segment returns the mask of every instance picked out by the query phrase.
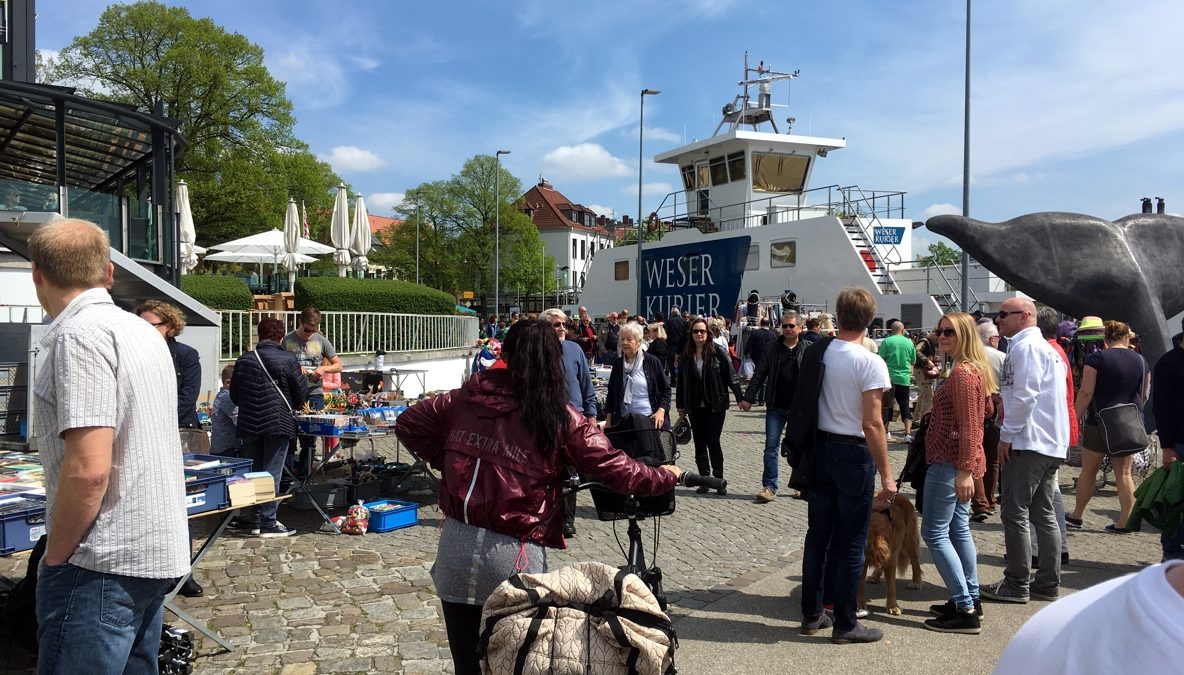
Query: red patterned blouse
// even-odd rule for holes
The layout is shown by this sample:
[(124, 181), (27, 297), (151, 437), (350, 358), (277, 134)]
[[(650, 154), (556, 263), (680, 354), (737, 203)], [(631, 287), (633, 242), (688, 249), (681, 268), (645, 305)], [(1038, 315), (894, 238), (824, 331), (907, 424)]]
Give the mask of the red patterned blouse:
[(959, 363), (934, 395), (932, 415), (925, 439), (927, 464), (954, 463), (958, 470), (969, 470), (973, 478), (982, 478), (986, 469), (985, 455), (982, 447), (984, 424), (988, 409), (988, 401), (979, 372), (971, 366)]

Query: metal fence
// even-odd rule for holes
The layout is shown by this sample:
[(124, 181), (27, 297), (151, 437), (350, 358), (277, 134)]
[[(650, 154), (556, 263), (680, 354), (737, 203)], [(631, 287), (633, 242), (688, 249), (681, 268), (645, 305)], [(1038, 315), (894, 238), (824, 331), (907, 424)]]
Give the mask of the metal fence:
[[(380, 349), (387, 353), (404, 352), (420, 352), (472, 346), (478, 338), (479, 329), (477, 317), (345, 312), (326, 312), (321, 313), (320, 331), (334, 346), (338, 354), (373, 354)], [(267, 317), (281, 320), (288, 331), (295, 330), (299, 323), (300, 312), (250, 311), (223, 311), (221, 329), (222, 359), (229, 360), (237, 357), (257, 342), (256, 326), (261, 319)]]
[(42, 323), (45, 316), (45, 312), (40, 306), (30, 305), (0, 305), (0, 323), (23, 323), (37, 324)]

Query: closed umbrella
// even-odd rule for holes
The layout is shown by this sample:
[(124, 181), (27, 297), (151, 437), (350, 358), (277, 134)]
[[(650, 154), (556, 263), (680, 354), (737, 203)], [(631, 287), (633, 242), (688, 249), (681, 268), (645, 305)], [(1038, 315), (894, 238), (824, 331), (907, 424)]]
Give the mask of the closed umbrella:
[(176, 198), (179, 220), (180, 266), (183, 274), (193, 270), (199, 262), (195, 248), (196, 237), (187, 184), (181, 179), (176, 188)]
[(352, 267), (363, 277), (368, 267), (368, 256), (371, 246), (371, 234), (366, 206), (362, 195), (356, 197), (352, 240), (350, 251), (354, 257)]
[(290, 198), (286, 211), (284, 221), (284, 232), (285, 254), (282, 259), (283, 266), (288, 270), (289, 289), (293, 291), (298, 263), (296, 257), (299, 252), (302, 230), (298, 210), (294, 200)]
[(331, 240), (335, 249), (334, 260), (338, 267), (339, 277), (344, 277), (351, 260), (349, 248), (351, 244), (351, 236), (346, 187), (341, 183), (335, 198), (330, 227)]

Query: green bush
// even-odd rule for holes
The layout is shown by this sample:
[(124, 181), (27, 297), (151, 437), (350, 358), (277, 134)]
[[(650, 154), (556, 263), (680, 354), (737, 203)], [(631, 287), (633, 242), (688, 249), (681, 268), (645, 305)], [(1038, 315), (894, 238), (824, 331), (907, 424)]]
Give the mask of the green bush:
[(206, 306), (215, 310), (250, 310), (252, 306), (252, 294), (244, 281), (236, 277), (226, 276), (198, 275), (186, 275), (181, 277), (181, 290)]
[(311, 305), (322, 311), (373, 312), (426, 315), (455, 315), (455, 299), (447, 293), (409, 282), (390, 280), (331, 277), (306, 277), (297, 279), (295, 289), (295, 310)]

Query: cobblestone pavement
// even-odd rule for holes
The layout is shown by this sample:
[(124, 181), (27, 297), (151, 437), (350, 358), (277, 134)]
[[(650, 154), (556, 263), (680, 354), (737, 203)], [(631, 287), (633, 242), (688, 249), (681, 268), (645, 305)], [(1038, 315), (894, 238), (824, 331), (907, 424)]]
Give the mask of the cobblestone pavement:
[[(427, 486), (412, 484), (409, 498), (421, 502), (419, 527), (359, 537), (318, 532), (319, 516), (282, 506), (280, 519), (301, 532), (295, 537), (270, 541), (226, 535), (198, 568), (197, 578), (205, 587), (204, 598), (178, 600), (186, 609), (236, 644), (233, 652), (221, 654), (218, 645), (201, 636), (197, 673), (427, 673), (452, 672), (446, 637), (429, 572), (433, 560), (441, 515)], [(761, 407), (744, 414), (733, 408), (729, 413), (723, 439), (729, 494), (725, 497), (679, 488), (676, 513), (662, 520), (656, 563), (662, 567), (676, 623), (688, 614), (795, 564), (805, 533), (805, 503), (782, 496), (771, 504), (757, 504), (752, 499), (761, 486), (764, 416)], [(1066, 578), (1081, 564), (1121, 574), (1158, 559), (1158, 534), (1140, 533), (1123, 537), (1100, 532), (1117, 507), (1112, 485), (1097, 496), (1086, 516), (1087, 531), (1071, 535), (1074, 561)], [(577, 534), (566, 551), (550, 551), (549, 562), (552, 568), (583, 559), (618, 564), (625, 558), (617, 543), (625, 543), (625, 523), (598, 522), (589, 495), (581, 492)], [(998, 561), (1002, 554), (1001, 524), (994, 519), (974, 527), (981, 558)], [(30, 673), (31, 657), (0, 637), (0, 671)], [(25, 557), (0, 559), (0, 575), (14, 577), (24, 573)], [(653, 558), (655, 526), (649, 521), (642, 523), (647, 555)], [(680, 466), (694, 470), (693, 449), (684, 445)], [(903, 446), (893, 446), (893, 462), (896, 471), (903, 463)], [(1061, 482), (1069, 488), (1072, 469), (1066, 471)]]

